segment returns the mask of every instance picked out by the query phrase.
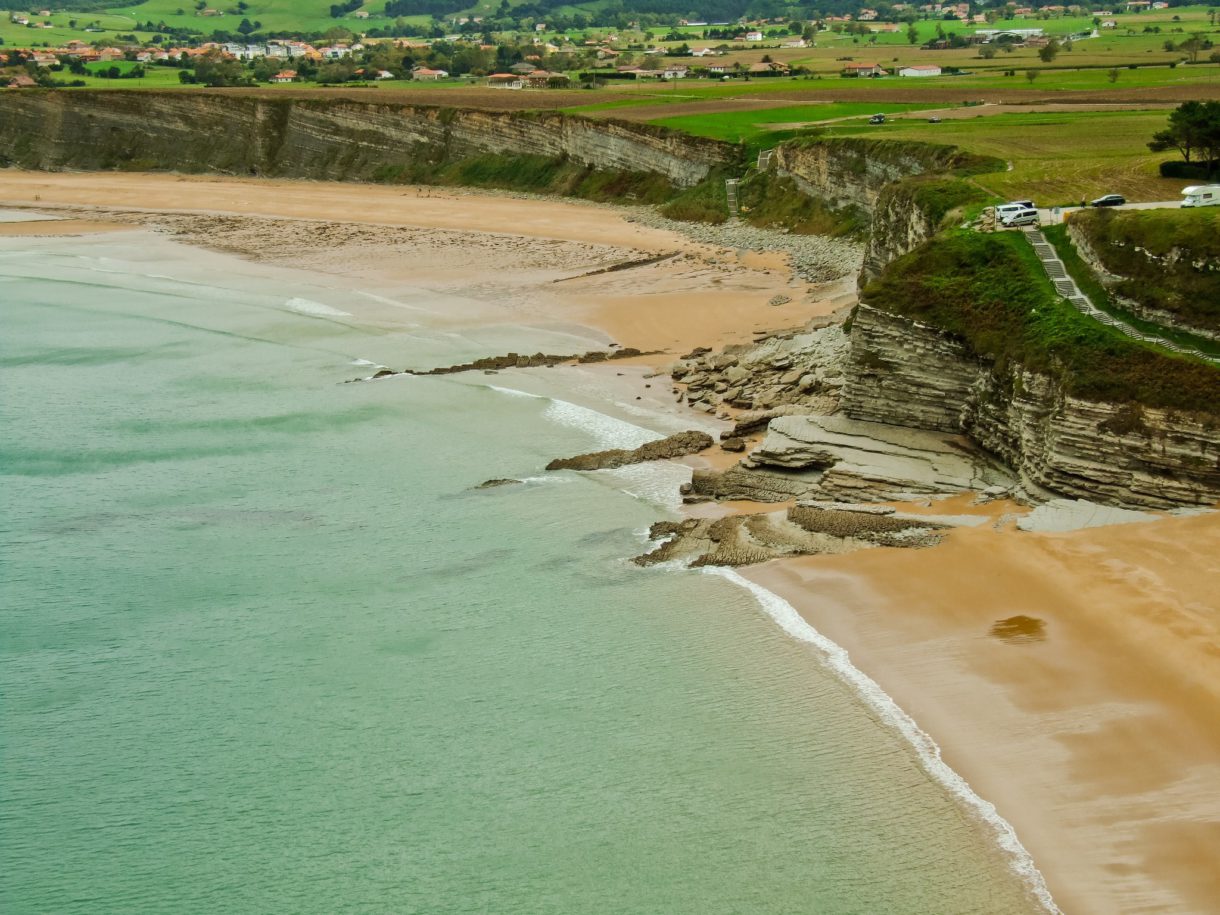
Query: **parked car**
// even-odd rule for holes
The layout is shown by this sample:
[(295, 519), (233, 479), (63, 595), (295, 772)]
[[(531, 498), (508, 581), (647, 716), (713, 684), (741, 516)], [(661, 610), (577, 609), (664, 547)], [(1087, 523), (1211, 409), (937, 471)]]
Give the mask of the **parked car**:
[(932, 124), (936, 124), (941, 123), (941, 118), (936, 116), (931, 116), (933, 117), (928, 118), (928, 123)]
[(1098, 198), (1092, 201), (1090, 205), (1094, 207), (1118, 206), (1126, 204), (1126, 199), (1122, 195), (1114, 194), (1109, 194)]
[(1038, 214), (1035, 209), (1023, 207), (1015, 211), (1002, 216), (1000, 220), (1001, 224), (1006, 227), (1013, 227), (1033, 225), (1039, 225), (1039, 219)]
[(996, 219), (1002, 222), (1008, 216), (1021, 211), (1034, 209), (1033, 201), (1013, 201), (1008, 203), (997, 205), (994, 209)]
[(886, 122), (886, 116), (880, 113), (872, 116), (868, 119), (868, 124), (882, 124)]

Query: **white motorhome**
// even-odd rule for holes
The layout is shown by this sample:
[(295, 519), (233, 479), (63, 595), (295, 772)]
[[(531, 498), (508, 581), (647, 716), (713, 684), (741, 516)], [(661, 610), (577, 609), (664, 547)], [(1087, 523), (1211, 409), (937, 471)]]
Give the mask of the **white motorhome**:
[(1220, 206), (1220, 185), (1207, 185), (1205, 186), (1188, 186), (1181, 191), (1184, 197), (1182, 207)]

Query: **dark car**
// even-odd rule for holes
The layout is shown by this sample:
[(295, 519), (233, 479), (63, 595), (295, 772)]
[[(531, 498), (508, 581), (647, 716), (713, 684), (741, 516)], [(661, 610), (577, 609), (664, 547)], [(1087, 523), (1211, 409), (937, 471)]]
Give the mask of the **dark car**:
[(928, 118), (928, 123), (932, 124), (936, 124), (941, 123), (941, 118), (936, 116), (931, 116), (933, 117)]
[(1126, 204), (1126, 199), (1122, 195), (1114, 194), (1110, 194), (1097, 198), (1091, 202), (1091, 206), (1095, 207), (1118, 206)]
[(886, 116), (883, 114), (875, 114), (868, 119), (868, 124), (882, 124), (886, 122)]

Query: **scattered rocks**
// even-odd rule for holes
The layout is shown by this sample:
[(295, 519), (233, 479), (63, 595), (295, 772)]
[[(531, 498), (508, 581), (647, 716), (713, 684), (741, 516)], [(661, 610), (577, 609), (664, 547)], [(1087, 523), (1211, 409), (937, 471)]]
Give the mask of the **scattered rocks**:
[(737, 220), (718, 225), (669, 220), (652, 211), (642, 210), (630, 217), (636, 223), (680, 233), (697, 241), (722, 247), (759, 251), (778, 251), (787, 255), (795, 275), (808, 282), (824, 282), (859, 273), (863, 263), (864, 244), (850, 239), (811, 235), (792, 234), (776, 230), (759, 228)]
[(503, 369), (547, 367), (568, 363), (588, 364), (651, 355), (657, 355), (659, 351), (644, 351), (631, 347), (619, 347), (617, 343), (610, 345), (617, 348), (606, 351), (592, 351), (581, 354), (549, 354), (540, 352), (528, 355), (513, 353), (480, 358), (471, 362), (439, 367), (423, 371), (408, 369), (398, 372), (388, 369), (379, 370), (368, 379), (351, 379), (351, 381), (376, 380), (395, 375), (416, 375), (421, 376), (454, 374), (479, 370), (489, 375)]
[(772, 410), (785, 405), (800, 405), (808, 411), (831, 412), (837, 407), (837, 395), (844, 381), (842, 368), (848, 351), (847, 337), (839, 324), (807, 330), (795, 330), (780, 334), (771, 334), (753, 344), (731, 346), (716, 354), (700, 347), (671, 366), (672, 379), (686, 385), (686, 401), (696, 409), (713, 412), (722, 405), (745, 410)]
[(768, 301), (768, 305), (774, 306), (778, 306), (789, 303), (792, 299), (786, 295), (775, 295)]
[(707, 433), (696, 431), (686, 431), (655, 441), (646, 443), (635, 449), (614, 449), (566, 458), (555, 459), (547, 465), (546, 470), (557, 470), (566, 469), (586, 471), (615, 468), (647, 461), (670, 459), (696, 453), (712, 446), (714, 440)]
[(648, 565), (672, 561), (683, 561), (694, 567), (717, 565), (738, 566), (762, 562), (782, 556), (840, 553), (879, 546), (902, 547), (926, 547), (938, 543), (947, 524), (914, 515), (884, 514), (847, 507), (826, 508), (802, 504), (783, 511), (736, 515), (715, 519), (689, 519), (678, 522), (659, 522), (650, 528), (650, 538), (663, 541), (655, 549), (634, 559), (635, 564)]
[(511, 478), (497, 478), (487, 480), (474, 487), (476, 489), (487, 489), (522, 483), (522, 480)]
[(729, 452), (744, 452), (746, 445), (745, 440), (739, 437), (732, 436), (721, 441), (720, 446), (722, 450)]

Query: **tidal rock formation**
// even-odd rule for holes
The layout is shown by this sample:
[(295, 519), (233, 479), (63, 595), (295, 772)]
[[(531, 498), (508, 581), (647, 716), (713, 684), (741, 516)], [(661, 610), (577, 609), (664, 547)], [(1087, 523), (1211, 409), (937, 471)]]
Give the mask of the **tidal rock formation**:
[(893, 501), (1013, 485), (1004, 469), (961, 436), (952, 436), (892, 425), (857, 421), (845, 416), (791, 415), (772, 419), (765, 438), (742, 462), (726, 471), (694, 471), (688, 498), (745, 499), (764, 502), (785, 501), (792, 499), (827, 499), (845, 501)]
[(678, 560), (694, 567), (715, 565), (736, 566), (758, 563), (783, 556), (839, 553), (880, 546), (903, 547), (925, 547), (939, 542), (943, 530), (953, 525), (942, 519), (896, 513), (891, 509), (876, 512), (869, 508), (838, 505), (800, 504), (785, 511), (732, 515), (716, 519), (689, 519), (677, 522), (657, 522), (650, 530), (650, 538), (662, 541), (655, 549), (632, 560), (642, 566)]
[(714, 441), (709, 434), (698, 431), (686, 431), (644, 444), (634, 449), (615, 449), (553, 460), (547, 465), (546, 470), (560, 470), (565, 469), (585, 471), (611, 469), (641, 462), (670, 459), (696, 453), (711, 447)]

